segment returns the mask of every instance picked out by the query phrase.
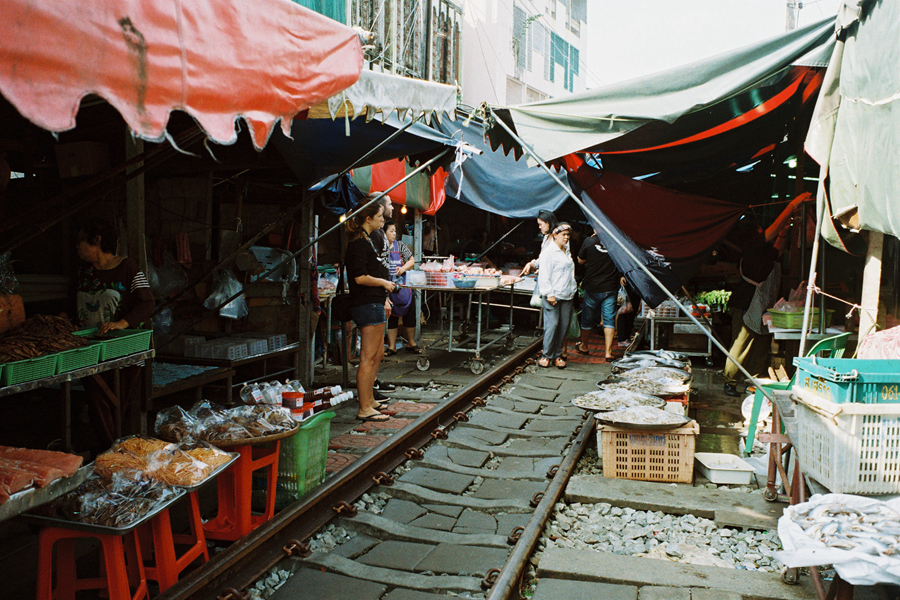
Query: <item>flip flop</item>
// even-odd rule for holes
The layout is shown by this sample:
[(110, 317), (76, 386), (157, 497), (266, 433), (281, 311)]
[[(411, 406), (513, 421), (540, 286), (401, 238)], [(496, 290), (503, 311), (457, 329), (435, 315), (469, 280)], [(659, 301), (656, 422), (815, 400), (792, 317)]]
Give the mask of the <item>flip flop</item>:
[(583, 349), (580, 342), (575, 344), (575, 350), (578, 354), (583, 355), (588, 355), (591, 353), (588, 351)]
[(557, 368), (562, 369), (566, 368), (566, 362), (561, 357), (556, 359), (554, 363)]
[(357, 419), (364, 422), (370, 421), (371, 422), (384, 422), (389, 421), (391, 417), (382, 413), (378, 413), (374, 415), (364, 416), (357, 416)]
[(394, 349), (386, 349), (385, 351), (385, 355), (388, 356), (393, 356), (397, 354), (397, 351)]
[(385, 405), (377, 401), (373, 404), (373, 408), (377, 410), (381, 410)]
[(546, 368), (550, 366), (550, 362), (549, 358), (545, 357), (541, 357), (543, 358), (539, 359), (538, 364), (541, 367)]
[(414, 354), (422, 354), (422, 348), (417, 345), (415, 346), (405, 346), (404, 348), (406, 352)]

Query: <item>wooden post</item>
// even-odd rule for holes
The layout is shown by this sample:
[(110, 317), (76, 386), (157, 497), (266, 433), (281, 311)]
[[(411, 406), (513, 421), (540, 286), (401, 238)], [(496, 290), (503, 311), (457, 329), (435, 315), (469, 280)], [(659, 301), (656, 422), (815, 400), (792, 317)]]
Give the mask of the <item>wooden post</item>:
[(884, 234), (880, 232), (868, 231), (868, 249), (863, 276), (862, 296), (859, 304), (862, 308), (860, 316), (859, 336), (860, 340), (867, 334), (875, 330), (879, 302), (882, 265), (882, 257), (884, 241)]
[[(312, 246), (298, 256), (298, 281), (300, 301), (298, 303), (298, 339), (300, 343), (298, 358), (299, 371), (298, 376), (306, 387), (312, 384), (313, 378), (314, 348), (312, 322), (312, 289), (311, 285), (312, 277), (311, 267), (312, 253)], [(306, 192), (304, 192), (302, 200), (304, 204), (300, 211), (300, 223), (298, 239), (303, 243), (314, 238), (314, 203), (305, 201)]]

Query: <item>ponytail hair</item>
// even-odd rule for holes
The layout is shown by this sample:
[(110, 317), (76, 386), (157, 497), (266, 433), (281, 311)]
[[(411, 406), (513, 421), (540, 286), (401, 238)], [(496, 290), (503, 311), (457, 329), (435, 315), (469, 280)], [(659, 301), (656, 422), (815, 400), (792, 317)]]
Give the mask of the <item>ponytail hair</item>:
[[(381, 203), (371, 203), (358, 212), (355, 216), (345, 218), (344, 222), (344, 226), (347, 232), (347, 241), (349, 242), (366, 236), (365, 230), (361, 226), (368, 218), (375, 217), (382, 208)], [(346, 214), (349, 215), (358, 209), (353, 209)]]
[(552, 232), (559, 224), (559, 223), (553, 212), (546, 210), (542, 210), (538, 212), (537, 218), (544, 222), (548, 224), (548, 231)]

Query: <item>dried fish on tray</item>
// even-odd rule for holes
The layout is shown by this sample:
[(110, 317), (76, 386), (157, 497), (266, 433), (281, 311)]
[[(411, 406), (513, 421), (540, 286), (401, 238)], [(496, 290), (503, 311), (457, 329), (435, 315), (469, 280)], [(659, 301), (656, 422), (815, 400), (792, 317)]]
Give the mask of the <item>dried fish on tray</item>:
[(775, 555), (788, 567), (799, 567), (832, 564), (842, 579), (853, 585), (873, 585), (877, 583), (900, 584), (900, 498), (894, 498), (885, 502), (871, 498), (846, 494), (816, 494), (807, 502), (787, 507), (779, 520), (778, 532), (785, 550)]
[(664, 398), (667, 397), (680, 395), (686, 393), (690, 388), (689, 384), (684, 383), (672, 382), (666, 383), (637, 378), (612, 378), (599, 382), (598, 385), (602, 390), (615, 389), (622, 389), (642, 394), (660, 397)]
[(44, 356), (49, 354), (86, 346), (89, 342), (71, 333), (76, 328), (64, 318), (42, 315), (38, 315), (28, 319), (18, 328), (0, 336), (0, 362), (11, 362)]
[(690, 422), (690, 418), (650, 406), (635, 406), (614, 411), (599, 414), (596, 418), (602, 423), (616, 427), (623, 428), (648, 429), (670, 429), (682, 426)]
[(663, 367), (645, 367), (632, 370), (619, 374), (619, 377), (630, 378), (636, 378), (667, 383), (672, 382), (685, 383), (689, 383), (692, 378), (691, 374), (679, 369)]
[(659, 408), (665, 407), (666, 403), (663, 399), (650, 395), (642, 394), (623, 389), (612, 388), (590, 392), (573, 398), (572, 404), (583, 409), (598, 411), (612, 411), (633, 406), (651, 406)]

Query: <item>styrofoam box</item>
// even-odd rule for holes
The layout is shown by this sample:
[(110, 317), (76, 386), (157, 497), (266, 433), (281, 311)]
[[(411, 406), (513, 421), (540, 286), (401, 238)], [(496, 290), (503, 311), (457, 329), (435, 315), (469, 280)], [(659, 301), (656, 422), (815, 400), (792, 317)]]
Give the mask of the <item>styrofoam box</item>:
[(753, 468), (747, 463), (735, 455), (724, 453), (715, 453), (695, 452), (694, 456), (699, 473), (711, 482), (717, 484), (746, 485), (750, 483), (753, 472)]

